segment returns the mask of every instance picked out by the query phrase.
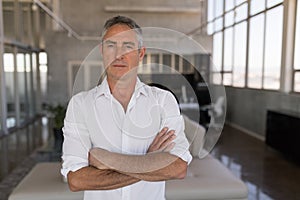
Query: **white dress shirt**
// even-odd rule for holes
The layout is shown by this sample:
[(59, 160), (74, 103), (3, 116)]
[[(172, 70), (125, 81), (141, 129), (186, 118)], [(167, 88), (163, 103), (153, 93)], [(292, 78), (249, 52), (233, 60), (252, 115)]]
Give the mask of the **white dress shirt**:
[[(64, 123), (63, 133), (64, 131), (63, 157), (62, 155), (63, 163), (61, 173), (66, 177), (69, 171), (75, 171), (81, 168), (89, 165), (88, 160), (88, 153), (91, 148), (98, 147), (113, 152), (135, 155), (142, 155), (146, 153), (148, 148), (159, 131), (164, 127), (175, 130), (176, 137), (174, 141), (176, 146), (169, 152), (179, 157), (190, 164), (192, 157), (188, 150), (189, 144), (184, 133), (184, 121), (179, 111), (177, 103), (174, 97), (170, 92), (146, 85), (137, 79), (135, 90), (128, 105), (126, 113), (118, 101), (111, 94), (106, 78), (105, 78), (102, 84), (86, 92), (82, 92), (72, 97), (69, 103)], [(107, 190), (85, 191), (84, 196), (85, 200), (107, 199), (112, 200), (161, 200), (165, 199), (165, 181), (157, 182), (140, 181), (134, 184), (114, 190)]]

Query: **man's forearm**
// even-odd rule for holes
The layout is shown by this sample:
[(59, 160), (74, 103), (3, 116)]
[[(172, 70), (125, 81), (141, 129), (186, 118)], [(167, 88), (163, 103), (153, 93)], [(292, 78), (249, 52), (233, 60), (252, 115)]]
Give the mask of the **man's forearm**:
[(126, 174), (132, 177), (133, 177), (146, 181), (163, 181), (173, 179), (182, 179), (185, 177), (186, 173), (186, 162), (182, 160), (179, 158), (177, 158), (173, 163), (160, 169), (158, 169), (154, 171), (142, 173), (124, 173)]
[(128, 155), (110, 152), (99, 148), (95, 148), (90, 151), (90, 164), (98, 168), (105, 168), (114, 170), (121, 173), (126, 174), (133, 177), (147, 181), (159, 181), (180, 178), (184, 178), (186, 171), (187, 163), (176, 156), (170, 154), (166, 152), (152, 153), (144, 155)]
[(128, 175), (119, 173), (115, 171), (111, 170), (102, 170), (92, 167), (85, 167), (73, 172), (69, 172), (68, 175), (68, 183), (71, 191), (94, 190), (108, 190), (115, 189), (130, 185), (139, 181), (141, 180)]

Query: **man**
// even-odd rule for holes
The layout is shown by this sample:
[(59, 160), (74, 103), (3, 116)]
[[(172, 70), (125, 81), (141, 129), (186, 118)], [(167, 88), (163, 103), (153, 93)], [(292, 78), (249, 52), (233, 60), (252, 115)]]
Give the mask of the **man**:
[(184, 127), (183, 120), (179, 112), (178, 106), (174, 97), (171, 93), (157, 88), (148, 86), (138, 80), (137, 73), (137, 68), (145, 53), (145, 48), (142, 44), (142, 33), (140, 28), (132, 19), (122, 16), (118, 16), (108, 20), (104, 26), (100, 48), (106, 72), (106, 76), (100, 85), (86, 92), (82, 92), (76, 95), (70, 100), (63, 128), (64, 134), (62, 174), (67, 178), (69, 186), (72, 191), (78, 191), (85, 190), (84, 199), (107, 199), (111, 200), (118, 199), (127, 199), (134, 200), (141, 199), (158, 200), (165, 199), (165, 180), (185, 178), (187, 165), (191, 160), (191, 156), (188, 150), (189, 145), (183, 131)]

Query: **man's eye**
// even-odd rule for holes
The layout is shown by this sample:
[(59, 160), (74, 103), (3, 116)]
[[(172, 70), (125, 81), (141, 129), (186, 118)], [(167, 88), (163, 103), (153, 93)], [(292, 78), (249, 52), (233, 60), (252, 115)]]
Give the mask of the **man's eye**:
[(129, 45), (126, 45), (126, 48), (129, 49), (133, 49), (133, 46)]

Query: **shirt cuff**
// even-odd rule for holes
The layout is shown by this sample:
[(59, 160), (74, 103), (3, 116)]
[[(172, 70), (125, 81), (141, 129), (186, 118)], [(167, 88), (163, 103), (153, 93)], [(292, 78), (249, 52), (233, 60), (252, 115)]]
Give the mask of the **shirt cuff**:
[(180, 158), (186, 162), (188, 163), (188, 166), (192, 160), (193, 157), (192, 156), (188, 150), (182, 151), (172, 151), (171, 149), (170, 154), (171, 154), (176, 156)]
[(77, 164), (76, 164), (66, 168), (62, 167), (61, 172), (62, 175), (66, 178), (67, 178), (67, 174), (71, 171), (74, 172), (82, 168), (87, 166), (87, 164), (85, 163), (79, 163)]

